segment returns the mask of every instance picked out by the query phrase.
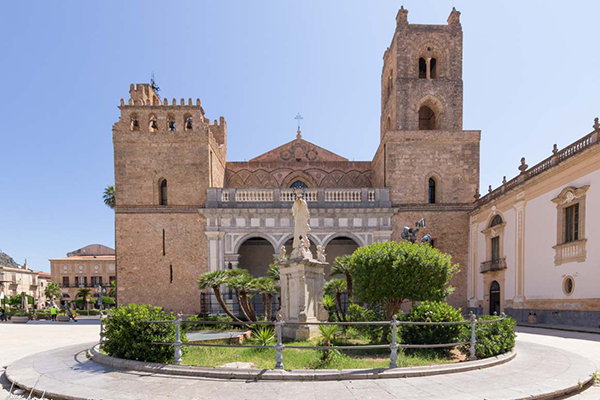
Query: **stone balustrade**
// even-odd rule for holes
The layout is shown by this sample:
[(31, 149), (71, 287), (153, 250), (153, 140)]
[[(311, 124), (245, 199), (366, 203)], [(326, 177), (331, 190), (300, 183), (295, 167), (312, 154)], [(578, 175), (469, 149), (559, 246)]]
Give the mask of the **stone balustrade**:
[(496, 271), (503, 270), (507, 268), (506, 258), (501, 258), (499, 259), (482, 262), (480, 266), (480, 273), (484, 273), (492, 271)]
[[(207, 208), (288, 208), (295, 199), (294, 189), (244, 189), (222, 188), (208, 188), (207, 193)], [(305, 200), (313, 207), (324, 208), (359, 208), (391, 207), (389, 189), (385, 188), (335, 188), (329, 189), (322, 188), (318, 189), (308, 189), (304, 191)]]

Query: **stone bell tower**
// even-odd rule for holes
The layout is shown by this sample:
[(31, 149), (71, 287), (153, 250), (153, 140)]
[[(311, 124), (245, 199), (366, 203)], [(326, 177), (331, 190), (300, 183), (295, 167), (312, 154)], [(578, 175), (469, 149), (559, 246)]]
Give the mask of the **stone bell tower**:
[[(373, 161), (373, 179), (375, 185), (389, 188), (392, 205), (400, 210), (394, 218), (394, 233), (400, 232), (403, 226), (414, 226), (415, 221), (425, 217), (428, 226), (424, 232), (433, 235), (435, 247), (453, 255), (453, 261), (460, 263), (463, 272), (467, 269), (468, 225), (467, 212), (471, 209), (479, 184), (479, 153), (480, 131), (463, 131), (462, 31), (459, 12), (453, 8), (445, 25), (409, 24), (408, 11), (402, 7), (396, 17), (396, 28), (390, 47), (384, 52), (382, 73), (380, 145)], [(462, 278), (462, 272), (454, 279), (453, 284), (457, 288), (450, 300), (457, 306), (466, 306), (466, 280)]]

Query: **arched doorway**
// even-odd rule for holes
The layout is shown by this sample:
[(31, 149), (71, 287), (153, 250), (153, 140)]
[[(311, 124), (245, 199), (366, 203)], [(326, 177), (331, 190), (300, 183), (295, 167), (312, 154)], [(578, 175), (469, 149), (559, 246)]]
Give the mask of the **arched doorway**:
[(501, 311), (500, 306), (500, 294), (501, 296), (500, 286), (497, 281), (493, 281), (490, 286), (489, 298), (490, 304), (490, 309), (489, 311), (490, 315), (494, 315), (494, 313), (500, 314)]
[[(326, 255), (326, 259), (329, 264), (326, 268), (326, 279), (331, 279), (330, 275), (331, 267), (333, 264), (336, 257), (343, 255), (352, 254), (359, 246), (356, 241), (351, 238), (343, 236), (340, 236), (333, 239), (326, 244), (325, 251)], [(343, 278), (345, 277), (339, 276), (335, 276), (335, 278)]]
[(269, 241), (263, 238), (254, 237), (246, 240), (240, 247), (238, 251), (239, 257), (239, 261), (238, 268), (248, 270), (250, 274), (257, 278), (267, 276), (269, 265), (273, 263), (273, 255), (275, 254), (275, 250)]

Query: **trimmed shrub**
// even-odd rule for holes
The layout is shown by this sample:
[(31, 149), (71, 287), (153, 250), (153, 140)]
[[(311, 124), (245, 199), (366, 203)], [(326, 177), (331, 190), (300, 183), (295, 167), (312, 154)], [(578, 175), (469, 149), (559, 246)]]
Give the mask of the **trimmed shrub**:
[[(350, 304), (347, 311), (348, 321), (353, 322), (362, 322), (381, 321), (382, 319), (381, 314), (372, 309), (366, 308), (356, 304)], [(368, 339), (372, 342), (376, 341), (381, 337), (384, 327), (381, 325), (358, 325), (350, 327), (361, 336)]]
[[(515, 330), (516, 322), (513, 318), (507, 317), (503, 320), (498, 322), (481, 324), (476, 324), (475, 332), (477, 341), (475, 346), (477, 358), (486, 358), (496, 356), (507, 352), (514, 348), (516, 335)], [(479, 317), (478, 320), (493, 320), (501, 318), (499, 317), (485, 315)], [(464, 354), (469, 355), (469, 347), (467, 346), (460, 349)], [(464, 341), (470, 340), (470, 330), (466, 334)]]
[(115, 299), (112, 297), (107, 296), (103, 296), (102, 299), (102, 304), (107, 306), (114, 305), (116, 304)]
[[(464, 335), (466, 331), (466, 325), (400, 325), (400, 330), (402, 339), (404, 344), (439, 344), (454, 343), (464, 341)], [(431, 302), (427, 301), (413, 307), (403, 320), (411, 322), (455, 322), (464, 320), (461, 314), (461, 310), (455, 308), (444, 302)], [(441, 356), (448, 356), (453, 348), (449, 347), (435, 348), (428, 351)]]
[[(102, 348), (108, 355), (120, 358), (141, 361), (164, 363), (172, 363), (174, 356), (174, 345), (156, 345), (152, 342), (171, 343), (176, 340), (176, 326), (171, 323), (149, 323), (149, 321), (166, 320), (172, 320), (177, 319), (173, 313), (167, 313), (160, 308), (142, 304), (131, 304), (110, 310), (107, 317), (104, 321), (105, 331), (103, 335), (105, 339)], [(183, 331), (181, 341), (186, 341)]]
[[(83, 297), (78, 297), (75, 302), (76, 302), (77, 305), (81, 307), (86, 305), (87, 301), (85, 301)], [(92, 305), (97, 303), (96, 299), (92, 297), (87, 297), (89, 300), (89, 304)]]

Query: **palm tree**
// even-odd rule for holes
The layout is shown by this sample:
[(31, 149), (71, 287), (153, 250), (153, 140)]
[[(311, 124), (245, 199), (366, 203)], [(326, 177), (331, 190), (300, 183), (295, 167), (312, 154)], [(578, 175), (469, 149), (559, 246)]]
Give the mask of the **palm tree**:
[(263, 277), (256, 279), (256, 287), (258, 291), (261, 295), (264, 309), (264, 320), (267, 321), (269, 320), (272, 314), (272, 302), (273, 296), (279, 292), (279, 287), (274, 280), (268, 277)]
[(113, 185), (109, 185), (104, 189), (103, 196), (103, 200), (105, 205), (112, 209), (114, 209), (115, 205), (115, 189)]
[(343, 321), (346, 322), (346, 316), (343, 309), (342, 302), (342, 294), (347, 288), (347, 282), (343, 279), (333, 279), (325, 283), (324, 288), (325, 293), (332, 295), (335, 295), (336, 299), (337, 306), (336, 313), (338, 317), (338, 320), (340, 320), (340, 314)]
[(251, 288), (253, 279), (247, 270), (241, 269), (233, 269), (227, 271), (227, 279), (226, 283), (228, 287), (234, 291), (239, 306), (245, 318), (249, 321), (255, 321), (256, 316), (253, 313), (253, 309), (251, 309), (251, 305), (247, 302), (247, 291)]
[(44, 293), (46, 297), (47, 298), (51, 300), (58, 299), (62, 298), (62, 293), (60, 288), (58, 284), (56, 283), (49, 283), (47, 287), (45, 288)]
[(107, 295), (109, 297), (115, 298), (116, 294), (116, 280), (114, 280), (110, 282), (110, 288)]
[(227, 283), (228, 277), (226, 271), (219, 270), (202, 274), (197, 281), (200, 290), (204, 290), (208, 288), (212, 289), (217, 300), (219, 304), (226, 314), (233, 319), (239, 322), (243, 322), (239, 318), (232, 313), (227, 306), (222, 297), (221, 291), (220, 287)]
[(353, 302), (353, 285), (352, 270), (350, 262), (351, 255), (343, 255), (335, 258), (333, 266), (332, 265), (330, 276), (341, 275), (345, 275), (347, 286), (348, 298), (349, 302)]

